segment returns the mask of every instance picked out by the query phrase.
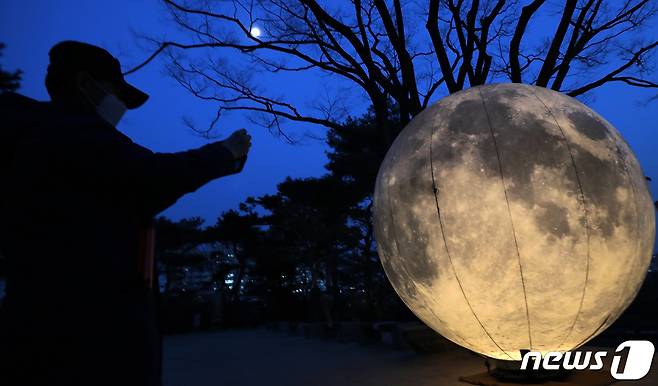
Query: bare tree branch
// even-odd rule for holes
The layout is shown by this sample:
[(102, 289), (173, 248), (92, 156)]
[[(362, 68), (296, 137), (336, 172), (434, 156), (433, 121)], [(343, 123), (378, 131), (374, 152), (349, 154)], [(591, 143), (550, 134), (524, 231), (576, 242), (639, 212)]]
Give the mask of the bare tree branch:
[(555, 65), (558, 59), (563, 41), (568, 31), (571, 20), (576, 8), (577, 0), (566, 0), (561, 19), (551, 43), (538, 76), (536, 84), (540, 86), (546, 87), (553, 73)]
[(513, 36), (510, 43), (509, 55), (510, 77), (513, 83), (522, 83), (522, 71), (519, 62), (520, 48), (520, 44), (530, 20), (540, 7), (544, 4), (545, 0), (534, 0), (527, 6), (523, 7)]
[(439, 13), (439, 0), (430, 0), (429, 11), (426, 27), (430, 36), (439, 64), (443, 74), (443, 78), (447, 86), (449, 92), (453, 93), (459, 90), (453, 75), (453, 69), (448, 58), (439, 29), (439, 21), (438, 17)]
[[(251, 72), (272, 76), (287, 73), (291, 76), (308, 73), (329, 75), (335, 93), (350, 90), (369, 99), (385, 145), (395, 138), (397, 129), (389, 125), (392, 110), (402, 127), (438, 96), (492, 81), (528, 82), (579, 96), (607, 83), (615, 82), (642, 88), (656, 89), (658, 80), (652, 79), (656, 42), (646, 33), (658, 12), (655, 0), (625, 0), (617, 2), (598, 0), (565, 0), (555, 14), (550, 11), (545, 0), (420, 0), (414, 3), (395, 0), (234, 0), (219, 2), (200, 0), (162, 0), (169, 10), (173, 23), (184, 31), (183, 39), (147, 39), (153, 43), (153, 50), (145, 60), (126, 72), (132, 74), (165, 53), (174, 79), (195, 96), (217, 106), (217, 113), (204, 133), (211, 131), (224, 112), (236, 110), (254, 112), (260, 123), (285, 137), (283, 122), (289, 120), (337, 129), (346, 110), (335, 102), (344, 96), (337, 94), (324, 100), (315, 96), (308, 109), (296, 105), (276, 93), (286, 91), (269, 89), (258, 82)], [(212, 59), (218, 50), (234, 50), (241, 64), (228, 64)], [(253, 36), (251, 32), (254, 25), (264, 30), (261, 36)], [(529, 32), (538, 33), (537, 38), (524, 40)], [(544, 24), (555, 25), (554, 29), (545, 32)]]
[(581, 95), (608, 82), (621, 81), (633, 85), (643, 84), (643, 87), (653, 87), (656, 83), (632, 77), (622, 76), (617, 76), (624, 71), (637, 64), (642, 60), (642, 56), (658, 46), (658, 41), (654, 42), (641, 48), (633, 53), (632, 57), (622, 65), (597, 80), (580, 87), (567, 93), (568, 95), (573, 96)]

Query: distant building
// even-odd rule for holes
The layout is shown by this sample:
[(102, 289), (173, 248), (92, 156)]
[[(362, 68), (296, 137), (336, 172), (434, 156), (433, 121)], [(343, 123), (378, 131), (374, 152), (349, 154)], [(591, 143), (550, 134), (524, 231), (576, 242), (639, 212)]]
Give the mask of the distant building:
[(199, 296), (210, 296), (216, 292), (218, 287), (214, 280), (215, 274), (228, 257), (224, 255), (212, 244), (201, 244), (188, 251), (184, 255), (174, 256), (167, 256), (160, 263), (159, 270), (160, 274), (159, 279), (160, 290), (170, 295), (193, 294)]

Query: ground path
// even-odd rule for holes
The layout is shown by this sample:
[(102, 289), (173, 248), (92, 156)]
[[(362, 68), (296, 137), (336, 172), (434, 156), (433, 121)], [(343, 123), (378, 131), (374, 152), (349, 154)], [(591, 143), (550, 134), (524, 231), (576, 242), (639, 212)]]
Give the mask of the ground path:
[[(340, 343), (336, 341), (290, 336), (285, 333), (263, 330), (237, 330), (170, 336), (165, 338), (164, 357), (164, 386), (347, 386), (463, 386), (467, 385), (458, 381), (458, 376), (473, 374), (485, 370), (482, 359), (465, 350), (459, 349), (433, 355), (425, 356), (380, 346), (363, 346), (353, 343)], [(655, 360), (650, 374), (641, 381), (627, 383), (628, 386), (658, 386), (658, 366)]]

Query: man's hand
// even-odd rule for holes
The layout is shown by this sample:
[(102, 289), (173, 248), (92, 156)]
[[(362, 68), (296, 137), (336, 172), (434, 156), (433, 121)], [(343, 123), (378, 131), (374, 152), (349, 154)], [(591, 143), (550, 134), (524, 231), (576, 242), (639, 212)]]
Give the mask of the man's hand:
[(251, 136), (247, 133), (246, 129), (241, 129), (232, 133), (226, 140), (222, 141), (223, 145), (229, 150), (230, 150), (236, 160), (246, 157), (250, 149), (251, 145)]

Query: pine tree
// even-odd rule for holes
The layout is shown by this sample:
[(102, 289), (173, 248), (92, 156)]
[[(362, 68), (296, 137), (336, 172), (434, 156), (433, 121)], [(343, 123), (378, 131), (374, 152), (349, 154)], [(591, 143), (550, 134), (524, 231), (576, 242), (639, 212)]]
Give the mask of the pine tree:
[[(16, 70), (13, 72), (5, 71), (0, 63), (0, 93), (11, 92), (15, 92), (20, 86), (20, 82), (22, 79), (22, 70)], [(5, 44), (0, 42), (0, 57), (2, 57), (2, 52), (6, 46)]]

